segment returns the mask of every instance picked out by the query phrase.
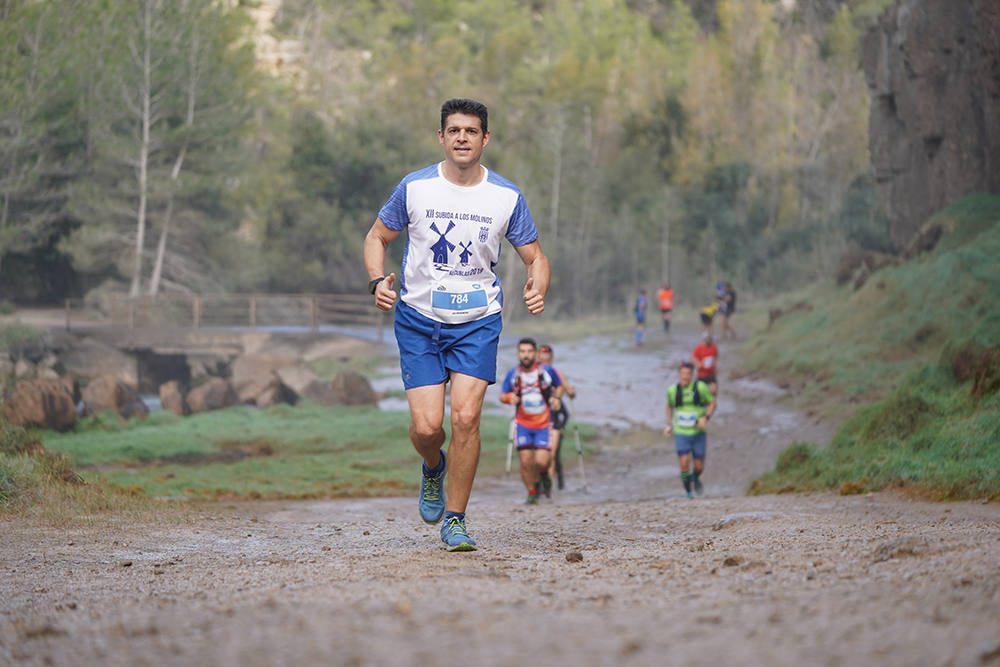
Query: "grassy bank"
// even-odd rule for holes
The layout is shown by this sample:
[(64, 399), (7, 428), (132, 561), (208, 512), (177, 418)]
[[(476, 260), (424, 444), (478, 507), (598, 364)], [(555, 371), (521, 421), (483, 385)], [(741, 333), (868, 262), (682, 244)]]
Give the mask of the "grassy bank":
[[(85, 419), (75, 430), (67, 433), (44, 432), (40, 434), (46, 448), (67, 457), (76, 472), (90, 483), (108, 483), (111, 488), (148, 497), (211, 499), (261, 499), (353, 497), (413, 494), (417, 489), (417, 458), (408, 437), (409, 415), (362, 407), (324, 407), (301, 405), (260, 409), (232, 408), (181, 418), (166, 412), (156, 412), (146, 420), (126, 423), (109, 416)], [(482, 424), (482, 454), (479, 471), (483, 476), (503, 472), (509, 421), (503, 418), (484, 416)]]
[(775, 470), (755, 481), (750, 492), (761, 493), (836, 487), (846, 494), (893, 486), (917, 487), (941, 498), (1000, 497), (1000, 381), (1000, 303), (1000, 196), (970, 195), (943, 211), (928, 223), (940, 225), (946, 232), (933, 251), (874, 273), (861, 288), (814, 285), (769, 304), (769, 308), (785, 313), (745, 345), (748, 371), (777, 377), (797, 389), (804, 403), (823, 416), (846, 421), (828, 447), (799, 442), (780, 457)]

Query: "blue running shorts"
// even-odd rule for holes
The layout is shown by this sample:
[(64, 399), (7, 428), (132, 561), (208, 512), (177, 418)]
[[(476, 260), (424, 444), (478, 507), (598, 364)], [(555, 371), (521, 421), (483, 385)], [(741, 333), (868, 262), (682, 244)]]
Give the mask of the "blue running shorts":
[(548, 426), (541, 428), (534, 428), (526, 427), (518, 423), (516, 426), (516, 444), (518, 450), (525, 449), (548, 449), (550, 445), (549, 439), (550, 429)]
[(704, 431), (698, 434), (690, 435), (674, 434), (675, 447), (678, 457), (687, 454), (691, 454), (695, 460), (701, 461), (705, 460), (707, 444), (707, 435)]
[(449, 376), (449, 370), (495, 383), (498, 340), (502, 325), (501, 313), (497, 313), (468, 323), (456, 324), (441, 323), (426, 317), (403, 302), (399, 302), (395, 311), (394, 330), (398, 345), (404, 389), (445, 383)]

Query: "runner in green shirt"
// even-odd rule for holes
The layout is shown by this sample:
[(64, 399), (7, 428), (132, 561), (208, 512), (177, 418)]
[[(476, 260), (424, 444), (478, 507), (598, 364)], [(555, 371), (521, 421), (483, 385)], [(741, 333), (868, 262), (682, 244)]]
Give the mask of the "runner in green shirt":
[[(681, 362), (678, 374), (679, 382), (667, 388), (667, 425), (664, 432), (668, 437), (673, 435), (681, 473), (682, 482), (688, 498), (693, 498), (692, 488), (700, 496), (704, 492), (700, 477), (704, 469), (707, 444), (706, 428), (708, 421), (716, 408), (715, 398), (704, 381), (693, 382), (694, 366), (690, 361)], [(689, 473), (689, 467), (693, 458), (693, 473)]]

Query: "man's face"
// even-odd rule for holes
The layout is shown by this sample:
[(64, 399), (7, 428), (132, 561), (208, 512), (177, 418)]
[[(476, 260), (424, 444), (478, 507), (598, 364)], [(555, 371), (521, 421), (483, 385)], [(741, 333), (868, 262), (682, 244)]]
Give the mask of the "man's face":
[(528, 344), (520, 344), (518, 347), (518, 359), (521, 365), (526, 368), (530, 368), (535, 362), (537, 354), (536, 349), (532, 346)]
[(459, 167), (467, 167), (477, 165), (484, 149), (489, 141), (489, 132), (483, 133), (479, 116), (455, 113), (447, 117), (444, 130), (438, 130), (439, 142), (445, 149), (446, 160)]
[(692, 380), (693, 372), (691, 368), (685, 366), (681, 366), (679, 370), (679, 382), (682, 386), (686, 386), (690, 384)]
[(552, 354), (550, 350), (544, 348), (540, 348), (537, 353), (537, 358), (540, 363), (546, 364), (550, 364), (552, 360)]

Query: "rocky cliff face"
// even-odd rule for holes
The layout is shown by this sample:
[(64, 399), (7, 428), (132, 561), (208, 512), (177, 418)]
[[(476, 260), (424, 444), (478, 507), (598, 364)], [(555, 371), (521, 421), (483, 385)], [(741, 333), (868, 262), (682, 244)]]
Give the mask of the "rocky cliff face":
[(1000, 0), (899, 0), (866, 36), (862, 62), (872, 100), (870, 118), (870, 153), (880, 193), (891, 227), (892, 241), (901, 248), (930, 215), (968, 192), (1000, 192)]

